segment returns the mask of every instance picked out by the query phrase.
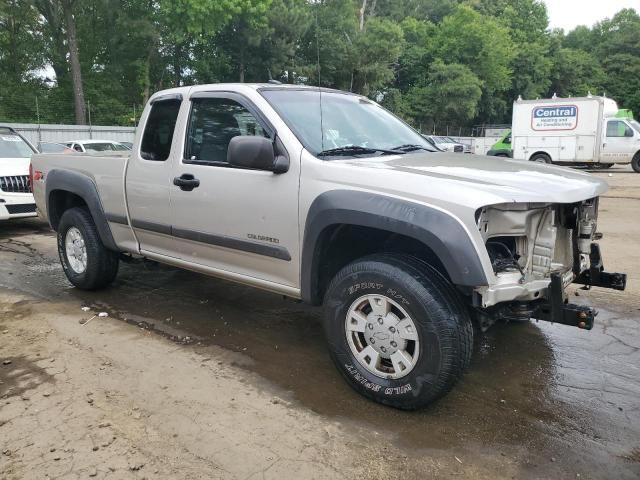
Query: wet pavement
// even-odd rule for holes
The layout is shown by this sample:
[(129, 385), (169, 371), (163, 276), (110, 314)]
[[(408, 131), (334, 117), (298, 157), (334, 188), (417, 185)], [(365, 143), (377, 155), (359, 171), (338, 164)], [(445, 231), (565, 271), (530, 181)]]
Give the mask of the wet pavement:
[(184, 271), (156, 265), (123, 265), (115, 286), (103, 292), (81, 292), (69, 286), (55, 258), (54, 236), (39, 223), (27, 220), (2, 233), (0, 244), (2, 284), (56, 302), (77, 301), (108, 312), (111, 316), (150, 329), (181, 344), (204, 346), (214, 344), (241, 354), (233, 357), (233, 363), (258, 373), (265, 380), (289, 392), (294, 401), (315, 412), (345, 422), (354, 422), (383, 433), (402, 449), (418, 454), (422, 448), (448, 449), (478, 442), (485, 448), (508, 452), (514, 445), (528, 453), (523, 460), (533, 474), (547, 470), (542, 458), (579, 472), (599, 472), (594, 478), (606, 478), (606, 471), (613, 467), (619, 479), (640, 472), (640, 324), (638, 310), (616, 313), (602, 309), (594, 331), (588, 332), (548, 323), (498, 325), (478, 340), (474, 360), (462, 383), (444, 399), (428, 409), (409, 414), (378, 406), (354, 394), (334, 369), (325, 350), (320, 311), (271, 294)]
[(259, 375), (261, 388), (285, 391), (295, 405), (332, 420), (376, 432), (410, 457), (424, 455), (427, 450), (460, 449), (514, 458), (524, 477), (538, 478), (640, 478), (640, 302), (636, 296), (618, 297), (601, 292), (588, 292), (571, 287), (576, 302), (593, 303), (601, 310), (593, 332), (558, 325), (529, 323), (498, 325), (477, 339), (473, 361), (462, 382), (449, 395), (431, 407), (418, 412), (401, 412), (371, 403), (352, 392), (334, 368), (325, 349), (320, 310), (272, 294), (192, 273), (154, 264), (123, 265), (113, 288), (99, 292), (82, 292), (69, 286), (56, 258), (54, 234), (39, 220), (26, 220), (0, 226), (0, 287), (23, 292), (59, 305), (80, 303), (168, 338), (185, 348), (203, 349), (214, 344), (231, 352), (228, 362)]

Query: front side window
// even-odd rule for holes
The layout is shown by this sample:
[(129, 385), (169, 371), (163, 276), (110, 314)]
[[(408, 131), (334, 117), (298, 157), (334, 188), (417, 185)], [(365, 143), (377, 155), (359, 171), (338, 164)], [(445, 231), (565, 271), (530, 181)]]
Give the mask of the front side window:
[(12, 132), (8, 132), (6, 133), (0, 132), (0, 158), (29, 158), (34, 152), (28, 144), (18, 135)]
[[(633, 133), (626, 123), (622, 121), (616, 120), (614, 121), (609, 121), (607, 124), (607, 137), (621, 137), (632, 136)], [(631, 133), (631, 135), (628, 134)]]
[(254, 115), (245, 107), (236, 101), (226, 98), (197, 98), (192, 100), (192, 108), (189, 122), (185, 158), (185, 163), (200, 163), (224, 166), (227, 162), (227, 152), (230, 140), (236, 136), (258, 136), (269, 138), (268, 134)]
[(141, 144), (140, 156), (145, 160), (164, 161), (168, 159), (170, 153), (173, 136), (181, 103), (181, 100), (175, 99), (163, 100), (154, 102), (151, 108), (146, 124)]
[(278, 112), (308, 151), (315, 155), (328, 150), (347, 147), (357, 147), (363, 149), (378, 149), (390, 151), (402, 146), (412, 145), (417, 146), (417, 151), (423, 150), (436, 151), (423, 136), (392, 114), (369, 99), (359, 96), (315, 89), (265, 89), (260, 92)]

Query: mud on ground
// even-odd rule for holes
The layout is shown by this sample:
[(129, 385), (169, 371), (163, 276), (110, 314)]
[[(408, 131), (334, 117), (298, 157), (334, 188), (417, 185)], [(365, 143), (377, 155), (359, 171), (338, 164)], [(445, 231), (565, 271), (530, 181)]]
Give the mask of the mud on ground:
[[(499, 325), (478, 339), (472, 365), (461, 383), (446, 398), (421, 412), (400, 412), (371, 403), (353, 393), (333, 367), (324, 346), (320, 310), (282, 299), (278, 296), (172, 268), (123, 265), (115, 286), (103, 292), (81, 292), (69, 286), (57, 261), (54, 236), (39, 219), (0, 224), (0, 480), (39, 478), (257, 479), (346, 478), (462, 478), (637, 479), (640, 472), (640, 177), (624, 167), (602, 174), (614, 188), (602, 199), (600, 228), (606, 235), (602, 243), (607, 269), (630, 273), (627, 293), (570, 288), (575, 301), (596, 305), (601, 311), (593, 332), (542, 323)], [(108, 318), (91, 317), (101, 311), (110, 313)]]

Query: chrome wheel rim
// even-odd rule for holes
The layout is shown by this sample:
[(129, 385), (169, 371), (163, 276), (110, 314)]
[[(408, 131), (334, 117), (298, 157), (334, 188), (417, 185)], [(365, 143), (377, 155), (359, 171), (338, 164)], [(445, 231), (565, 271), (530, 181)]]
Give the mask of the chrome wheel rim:
[(85, 241), (79, 229), (75, 227), (72, 227), (67, 230), (65, 237), (65, 249), (68, 262), (73, 271), (78, 274), (84, 273), (87, 267), (87, 254)]
[(347, 313), (345, 324), (345, 334), (352, 353), (361, 366), (376, 376), (387, 379), (399, 379), (409, 374), (413, 369), (418, 361), (420, 350), (419, 340), (415, 323), (405, 310), (395, 301), (383, 295), (366, 295), (360, 297), (353, 302)]

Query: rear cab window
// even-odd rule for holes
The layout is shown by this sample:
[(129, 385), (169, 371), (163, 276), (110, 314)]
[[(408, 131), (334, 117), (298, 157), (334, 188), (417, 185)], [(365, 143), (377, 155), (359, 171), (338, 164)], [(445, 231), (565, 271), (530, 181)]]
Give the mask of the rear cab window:
[(159, 161), (166, 161), (169, 156), (179, 111), (182, 101), (178, 99), (173, 98), (171, 99), (155, 101), (152, 105), (145, 127), (140, 149), (140, 157), (146, 160)]

